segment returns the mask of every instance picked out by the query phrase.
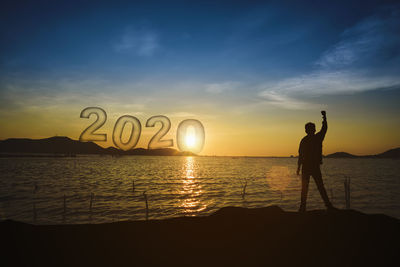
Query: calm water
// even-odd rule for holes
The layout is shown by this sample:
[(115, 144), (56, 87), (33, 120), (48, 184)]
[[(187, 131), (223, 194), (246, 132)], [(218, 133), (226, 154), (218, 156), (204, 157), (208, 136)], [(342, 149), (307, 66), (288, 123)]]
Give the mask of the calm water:
[[(277, 205), (288, 211), (297, 211), (300, 199), (300, 180), (295, 174), (297, 160), (288, 158), (241, 158), (219, 157), (167, 157), (129, 156), (117, 158), (106, 156), (80, 156), (76, 158), (0, 158), (0, 219), (12, 219), (32, 223), (44, 224), (67, 223), (96, 223), (123, 220), (144, 220), (146, 211), (143, 191), (147, 195), (150, 219), (158, 219), (185, 215), (190, 216), (209, 214), (224, 206), (258, 207)], [(335, 206), (344, 208), (344, 177), (351, 177), (351, 208), (368, 213), (381, 213), (400, 218), (400, 167), (399, 160), (374, 159), (325, 159), (322, 168), (326, 188)], [(308, 202), (308, 209), (320, 209), (324, 207), (314, 182), (311, 180)], [(247, 183), (246, 194), (242, 199), (243, 186)], [(90, 213), (91, 192), (94, 196)], [(64, 214), (64, 194), (66, 202), (66, 211)], [(133, 180), (136, 186), (133, 193)], [(35, 193), (35, 182), (37, 186)]]

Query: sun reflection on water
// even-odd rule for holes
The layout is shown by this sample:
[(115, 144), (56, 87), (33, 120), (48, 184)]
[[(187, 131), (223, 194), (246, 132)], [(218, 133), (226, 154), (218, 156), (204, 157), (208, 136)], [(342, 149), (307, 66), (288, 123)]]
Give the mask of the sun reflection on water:
[(182, 181), (182, 187), (179, 193), (183, 195), (183, 199), (181, 201), (180, 206), (184, 211), (185, 214), (190, 215), (203, 210), (207, 207), (203, 202), (202, 204), (200, 198), (203, 192), (202, 187), (199, 181), (196, 177), (196, 166), (194, 157), (186, 157), (183, 164)]
[(281, 191), (281, 192), (285, 190), (294, 179), (293, 178), (293, 174), (292, 174), (287, 166), (272, 166), (266, 176), (267, 178), (267, 182), (271, 189), (274, 190)]

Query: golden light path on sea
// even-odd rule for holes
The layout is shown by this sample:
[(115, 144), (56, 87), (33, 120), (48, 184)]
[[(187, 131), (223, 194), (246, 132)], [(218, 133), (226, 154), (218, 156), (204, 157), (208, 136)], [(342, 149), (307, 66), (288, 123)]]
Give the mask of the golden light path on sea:
[(204, 203), (201, 203), (200, 197), (203, 192), (202, 187), (199, 181), (196, 177), (195, 157), (190, 157), (186, 157), (183, 164), (182, 179), (182, 185), (180, 193), (185, 196), (181, 201), (179, 206), (184, 209), (184, 212), (188, 214), (193, 213), (199, 212), (203, 210), (207, 207)]
[(270, 170), (267, 172), (266, 177), (267, 182), (271, 189), (274, 190), (281, 191), (281, 192), (285, 190), (291, 182), (293, 178), (293, 174), (289, 169), (287, 166), (272, 166)]

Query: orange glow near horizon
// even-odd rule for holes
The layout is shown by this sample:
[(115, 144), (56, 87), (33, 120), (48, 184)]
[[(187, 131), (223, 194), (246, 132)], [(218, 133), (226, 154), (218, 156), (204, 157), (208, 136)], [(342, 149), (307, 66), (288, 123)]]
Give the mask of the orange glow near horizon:
[[(177, 127), (182, 120), (193, 118), (200, 120), (204, 126), (206, 135), (204, 149), (198, 154), (203, 155), (230, 156), (284, 156), (297, 155), (299, 142), (304, 135), (304, 123), (308, 121), (316, 122), (317, 130), (322, 126), (319, 111), (300, 112), (296, 111), (286, 111), (249, 116), (232, 114), (215, 111), (215, 116), (203, 115), (197, 110), (188, 110), (188, 116), (174, 116), (162, 110), (147, 114), (136, 114), (129, 109), (116, 113), (120, 109), (115, 106), (110, 107), (104, 106), (108, 117), (105, 124), (96, 132), (108, 134), (107, 142), (96, 142), (99, 146), (106, 147), (114, 146), (112, 139), (113, 127), (119, 116), (126, 114), (131, 114), (139, 119), (142, 125), (142, 130), (139, 141), (136, 147), (146, 148), (150, 140), (159, 129), (155, 127), (144, 127), (147, 119), (153, 114), (164, 114), (171, 119), (171, 130), (162, 138), (175, 140), (173, 148), (177, 149), (176, 134)], [(352, 114), (339, 114), (328, 111), (328, 132), (324, 142), (323, 153), (328, 154), (343, 151), (358, 155), (376, 154), (399, 146), (400, 142), (400, 125), (391, 123), (395, 119), (389, 117), (382, 119), (373, 117), (368, 119), (362, 117), (352, 118)], [(15, 138), (31, 138), (36, 139), (54, 136), (67, 136), (73, 139), (77, 140), (82, 131), (95, 119), (80, 119), (79, 115), (82, 107), (65, 106), (42, 111), (39, 109), (7, 113), (0, 117), (0, 139)], [(184, 141), (187, 146), (196, 146), (197, 142), (196, 138), (189, 130)], [(124, 134), (128, 134), (129, 128), (127, 127)], [(189, 115), (190, 112), (199, 115)]]

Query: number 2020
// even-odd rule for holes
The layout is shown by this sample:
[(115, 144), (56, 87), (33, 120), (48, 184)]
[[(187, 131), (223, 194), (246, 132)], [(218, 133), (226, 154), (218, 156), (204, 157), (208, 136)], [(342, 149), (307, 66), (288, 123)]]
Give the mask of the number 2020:
[[(118, 118), (114, 126), (112, 138), (115, 145), (122, 150), (129, 150), (134, 148), (138, 143), (140, 136), (142, 127), (140, 122), (136, 117), (129, 115), (124, 115)], [(189, 150), (195, 153), (199, 153), (203, 148), (205, 140), (205, 133), (203, 125), (200, 121), (193, 119), (182, 120), (177, 129), (177, 145), (180, 151), (185, 151)], [(91, 114), (97, 117), (95, 121), (81, 133), (79, 140), (82, 141), (107, 141), (107, 134), (94, 133), (104, 125), (107, 119), (107, 114), (102, 108), (96, 107), (88, 107), (83, 109), (80, 115), (80, 118), (90, 118)], [(173, 139), (163, 140), (161, 139), (167, 134), (171, 127), (171, 123), (168, 117), (161, 115), (156, 116), (153, 116), (146, 121), (146, 127), (155, 127), (157, 123), (161, 123), (161, 128), (157, 131), (148, 144), (148, 149), (173, 147)], [(193, 127), (197, 142), (197, 145), (188, 149), (184, 139), (187, 133), (188, 127)], [(132, 124), (132, 129), (128, 141), (122, 141), (122, 137), (124, 129), (127, 124)]]

